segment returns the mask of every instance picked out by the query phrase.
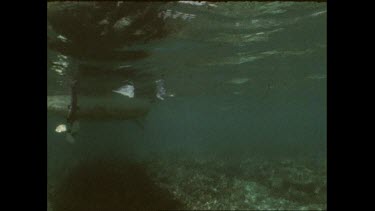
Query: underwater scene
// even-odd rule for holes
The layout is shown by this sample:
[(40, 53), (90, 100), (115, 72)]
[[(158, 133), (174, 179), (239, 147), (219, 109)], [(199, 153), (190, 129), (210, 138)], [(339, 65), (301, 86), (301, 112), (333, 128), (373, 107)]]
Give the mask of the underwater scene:
[(232, 2), (186, 1), (156, 2), (74, 1), (47, 2), (47, 211), (120, 211), (173, 210), (325, 210), (327, 206), (327, 58), (327, 4), (323, 2), (246, 1)]

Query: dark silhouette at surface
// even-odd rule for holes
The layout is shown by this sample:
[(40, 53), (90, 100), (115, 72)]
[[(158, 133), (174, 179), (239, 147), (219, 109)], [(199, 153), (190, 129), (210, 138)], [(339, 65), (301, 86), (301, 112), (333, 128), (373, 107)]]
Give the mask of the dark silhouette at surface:
[(67, 55), (80, 59), (111, 60), (123, 60), (140, 59), (148, 56), (146, 52), (126, 51), (120, 50), (122, 47), (157, 39), (163, 38), (168, 34), (168, 30), (162, 18), (158, 18), (159, 7), (166, 3), (148, 2), (53, 2), (48, 4), (48, 22), (53, 30), (62, 37), (58, 38), (49, 37), (49, 47), (52, 49)]
[[(47, 14), (47, 36), (48, 50), (57, 52), (71, 58), (77, 64), (77, 68), (70, 68), (67, 76), (72, 75), (72, 80), (79, 80), (80, 85), (79, 90), (79, 96), (85, 95), (92, 96), (106, 96), (111, 95), (113, 90), (117, 89), (124, 85), (126, 81), (132, 81), (136, 88), (136, 96), (153, 99), (155, 91), (153, 86), (157, 76), (143, 73), (140, 69), (126, 67), (127, 62), (137, 61), (149, 57), (152, 53), (141, 50), (132, 50), (128, 47), (130, 46), (164, 38), (170, 34), (172, 29), (165, 22), (163, 18), (159, 17), (165, 2), (113, 2), (109, 1), (101, 2), (49, 2)], [(140, 81), (149, 83), (137, 83)], [(118, 68), (124, 66), (126, 68)], [(73, 77), (77, 74), (77, 78)]]

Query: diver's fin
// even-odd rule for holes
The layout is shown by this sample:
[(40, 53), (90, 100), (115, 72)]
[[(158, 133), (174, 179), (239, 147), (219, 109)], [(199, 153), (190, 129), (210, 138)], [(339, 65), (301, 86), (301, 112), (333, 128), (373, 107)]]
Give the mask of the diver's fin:
[(71, 127), (71, 132), (72, 134), (77, 133), (80, 129), (80, 125), (78, 121), (77, 121), (73, 122), (73, 123)]
[(76, 143), (75, 142), (75, 140), (72, 134), (71, 133), (67, 133), (66, 136), (66, 141), (72, 144)]

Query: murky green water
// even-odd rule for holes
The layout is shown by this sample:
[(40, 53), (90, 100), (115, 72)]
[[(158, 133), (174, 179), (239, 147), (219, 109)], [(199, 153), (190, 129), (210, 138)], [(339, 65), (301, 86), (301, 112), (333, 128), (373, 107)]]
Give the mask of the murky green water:
[[(48, 20), (47, 24), (48, 48), (47, 72), (48, 76), (48, 105), (55, 96), (65, 95), (70, 98), (72, 77), (78, 80), (79, 131), (74, 135), (74, 143), (66, 139), (66, 133), (55, 132), (56, 126), (67, 123), (67, 116), (56, 111), (56, 106), (51, 104), (47, 113), (48, 171), (48, 205), (50, 210), (103, 210), (202, 209), (247, 209), (258, 210), (281, 209), (326, 209), (326, 3), (300, 2), (205, 2), (135, 3), (129, 2), (69, 3), (48, 3)], [(61, 109), (68, 111), (69, 99)]]

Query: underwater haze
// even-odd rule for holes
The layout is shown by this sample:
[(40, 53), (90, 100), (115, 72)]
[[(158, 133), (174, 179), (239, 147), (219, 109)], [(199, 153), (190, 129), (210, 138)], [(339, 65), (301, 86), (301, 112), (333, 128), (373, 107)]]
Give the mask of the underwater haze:
[[(216, 2), (178, 1), (172, 2), (49, 2), (47, 24), (47, 86), (48, 202), (48, 210), (58, 211), (133, 210), (326, 210), (327, 76), (327, 30), (327, 3), (307, 2)], [(69, 127), (67, 115), (71, 109), (72, 83), (78, 81), (77, 95), (78, 107), (74, 120), (80, 127), (72, 136), (60, 128)]]

